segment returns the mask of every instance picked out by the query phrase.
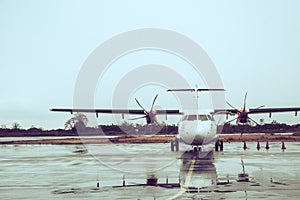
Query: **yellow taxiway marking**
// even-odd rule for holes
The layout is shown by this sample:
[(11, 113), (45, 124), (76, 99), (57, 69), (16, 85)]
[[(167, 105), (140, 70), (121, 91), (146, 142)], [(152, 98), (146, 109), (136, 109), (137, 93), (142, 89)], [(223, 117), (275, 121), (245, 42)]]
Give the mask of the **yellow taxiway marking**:
[(192, 174), (194, 169), (194, 165), (196, 160), (196, 156), (194, 156), (190, 166), (184, 183), (182, 187), (181, 186), (181, 191), (179, 192), (175, 195), (169, 198), (168, 200), (173, 200), (179, 197), (183, 194), (185, 193), (189, 186), (190, 180), (191, 182)]

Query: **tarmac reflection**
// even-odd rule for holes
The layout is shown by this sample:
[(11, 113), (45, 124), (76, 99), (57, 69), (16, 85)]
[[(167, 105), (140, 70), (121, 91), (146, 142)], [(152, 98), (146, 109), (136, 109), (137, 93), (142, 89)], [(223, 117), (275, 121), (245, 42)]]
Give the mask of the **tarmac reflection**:
[(207, 187), (213, 185), (215, 185), (217, 180), (217, 175), (216, 168), (214, 162), (214, 153), (213, 151), (207, 152), (200, 152), (199, 154), (195, 154), (195, 152), (191, 151), (193, 152), (186, 152), (181, 156), (182, 164), (180, 169), (180, 173), (181, 181), (180, 179), (181, 186), (191, 188), (200, 188)]

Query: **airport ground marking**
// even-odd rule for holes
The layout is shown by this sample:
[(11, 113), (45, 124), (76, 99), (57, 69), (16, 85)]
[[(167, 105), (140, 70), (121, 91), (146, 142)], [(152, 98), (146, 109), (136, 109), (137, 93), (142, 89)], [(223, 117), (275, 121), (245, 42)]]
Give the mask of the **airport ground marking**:
[(169, 198), (168, 200), (173, 200), (179, 197), (186, 192), (189, 186), (189, 184), (191, 180), (192, 174), (194, 169), (194, 165), (197, 157), (195, 156), (194, 156), (190, 166), (184, 183), (182, 187), (181, 188), (180, 192), (179, 192), (175, 195)]

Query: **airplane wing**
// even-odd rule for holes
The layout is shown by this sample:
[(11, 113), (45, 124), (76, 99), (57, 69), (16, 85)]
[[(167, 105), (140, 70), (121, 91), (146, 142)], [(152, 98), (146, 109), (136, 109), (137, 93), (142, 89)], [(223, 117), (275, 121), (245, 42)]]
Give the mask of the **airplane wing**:
[[(89, 113), (94, 113), (99, 114), (97, 113), (112, 114), (127, 114), (144, 115), (145, 113), (145, 111), (141, 109), (81, 109), (73, 108), (75, 109), (61, 108), (52, 108), (54, 109), (50, 109), (50, 111), (57, 112), (68, 112), (72, 114), (76, 112)], [(183, 113), (178, 110), (155, 110), (158, 115), (160, 114), (165, 115), (165, 114), (172, 115), (182, 115)]]
[(181, 92), (188, 91), (192, 92), (199, 91), (197, 92), (208, 91), (226, 91), (223, 89), (216, 89), (202, 88), (195, 89), (191, 88), (187, 88), (189, 89), (168, 89), (167, 92), (173, 91), (174, 92)]
[(300, 111), (300, 107), (291, 107), (289, 108), (267, 108), (253, 109), (249, 109), (249, 112), (247, 113), (252, 114), (267, 113), (272, 114), (270, 113), (286, 112), (295, 112), (295, 115), (297, 115), (297, 112)]
[(213, 113), (211, 114), (226, 114), (233, 115), (238, 113), (238, 110), (234, 109), (215, 109)]
[[(271, 115), (271, 113), (286, 112), (295, 112), (295, 115), (297, 115), (297, 112), (300, 111), (300, 107), (291, 107), (289, 108), (265, 108), (253, 109), (249, 109), (248, 114), (254, 114), (269, 113), (270, 117)], [(238, 113), (238, 110), (234, 109), (218, 109), (214, 110), (213, 114), (226, 114), (233, 115)]]

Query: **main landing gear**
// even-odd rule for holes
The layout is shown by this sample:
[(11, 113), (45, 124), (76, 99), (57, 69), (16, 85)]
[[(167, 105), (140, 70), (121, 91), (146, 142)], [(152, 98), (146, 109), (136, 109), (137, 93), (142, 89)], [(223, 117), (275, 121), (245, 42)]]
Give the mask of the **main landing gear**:
[(176, 140), (171, 141), (171, 150), (173, 153), (175, 149), (177, 153), (179, 150), (179, 139), (177, 138), (174, 139)]
[[(177, 137), (175, 140), (171, 141), (171, 151), (174, 152), (174, 151), (178, 152), (179, 150), (179, 140)], [(223, 140), (217, 140), (215, 144), (215, 151), (223, 151)], [(194, 146), (193, 150), (195, 151), (193, 152), (200, 152), (202, 149), (201, 145), (200, 147), (198, 146)]]
[(223, 151), (223, 140), (217, 140), (215, 144), (215, 151)]

